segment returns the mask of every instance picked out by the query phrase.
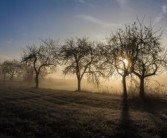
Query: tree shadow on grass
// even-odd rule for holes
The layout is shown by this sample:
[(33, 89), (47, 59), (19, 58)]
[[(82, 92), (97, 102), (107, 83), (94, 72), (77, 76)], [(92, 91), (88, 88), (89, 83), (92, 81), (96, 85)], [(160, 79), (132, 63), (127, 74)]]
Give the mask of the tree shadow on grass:
[(159, 98), (152, 97), (150, 98), (151, 97), (147, 98), (149, 97), (142, 99), (145, 106), (145, 110), (149, 113), (150, 120), (151, 119), (155, 126), (155, 130), (151, 130), (153, 131), (151, 132), (154, 136), (164, 138), (167, 136), (167, 130), (166, 132), (167, 126), (167, 100), (166, 100)]
[[(149, 124), (152, 126), (147, 126), (147, 128), (145, 130), (146, 133), (149, 133), (150, 136), (152, 136), (164, 138), (167, 136), (167, 130), (166, 132), (167, 124), (167, 100), (164, 98), (152, 96), (147, 96), (143, 98), (136, 97), (129, 99), (129, 102), (131, 106), (131, 109), (134, 110), (142, 112), (147, 113), (147, 119), (151, 121), (152, 123)], [(148, 125), (148, 124), (146, 124), (144, 125)]]
[(128, 100), (129, 103), (132, 109), (135, 110), (147, 112), (151, 113), (154, 112), (159, 112), (165, 110), (163, 109), (167, 109), (167, 101), (166, 99), (152, 96), (147, 96), (143, 98), (137, 97), (133, 97)]
[(120, 120), (119, 127), (118, 125), (116, 136), (120, 138), (131, 138), (135, 137), (136, 130), (134, 126), (133, 127), (133, 122), (130, 118), (129, 111), (129, 105), (127, 96), (123, 96), (122, 101), (122, 107)]

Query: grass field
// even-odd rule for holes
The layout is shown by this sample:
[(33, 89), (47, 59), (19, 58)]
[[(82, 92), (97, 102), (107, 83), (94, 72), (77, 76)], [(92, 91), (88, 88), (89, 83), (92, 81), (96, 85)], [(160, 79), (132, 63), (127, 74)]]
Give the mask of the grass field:
[(167, 97), (148, 97), (143, 100), (137, 97), (131, 96), (124, 98), (118, 95), (100, 94), (84, 92), (62, 91), (58, 90), (40, 89), (25, 88), (1, 86), (0, 91), (0, 138), (6, 138), (10, 137), (15, 138), (22, 138), (26, 137), (35, 138), (57, 138), (61, 137), (74, 138), (90, 138), (97, 137), (95, 138), (120, 137), (129, 137), (127, 138), (135, 137), (139, 137), (148, 138), (153, 137), (157, 138), (162, 137), (167, 137)]

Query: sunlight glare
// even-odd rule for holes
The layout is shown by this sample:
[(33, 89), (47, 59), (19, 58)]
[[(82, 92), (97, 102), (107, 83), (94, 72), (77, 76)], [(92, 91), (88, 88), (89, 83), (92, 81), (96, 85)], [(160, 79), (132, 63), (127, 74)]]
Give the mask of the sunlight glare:
[(126, 69), (128, 67), (129, 61), (125, 58), (124, 60), (123, 58), (123, 64), (124, 62)]

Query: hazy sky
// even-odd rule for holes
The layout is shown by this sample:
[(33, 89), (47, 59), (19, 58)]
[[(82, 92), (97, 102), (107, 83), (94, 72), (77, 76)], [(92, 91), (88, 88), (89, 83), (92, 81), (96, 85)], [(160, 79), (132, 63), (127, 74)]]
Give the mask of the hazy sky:
[(42, 38), (59, 38), (61, 39), (79, 36), (89, 36), (91, 39), (100, 41), (105, 39), (105, 38), (111, 31), (111, 30), (127, 23), (131, 23), (135, 21), (137, 16), (142, 19), (145, 15), (145, 22), (149, 22), (151, 16), (152, 21), (156, 26), (157, 28), (161, 28), (163, 32), (163, 40), (162, 38), (163, 45), (167, 44), (165, 38), (167, 39), (167, 0), (0, 0), (0, 57), (9, 58), (16, 58), (20, 56), (22, 50), (26, 44), (31, 43), (37, 41)]

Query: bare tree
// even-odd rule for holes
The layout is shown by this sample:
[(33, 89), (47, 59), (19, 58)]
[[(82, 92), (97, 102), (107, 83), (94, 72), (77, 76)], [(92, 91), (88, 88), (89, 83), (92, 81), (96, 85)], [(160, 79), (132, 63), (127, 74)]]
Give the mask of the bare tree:
[(66, 74), (70, 73), (71, 74), (75, 74), (77, 78), (78, 86), (78, 91), (81, 91), (81, 81), (86, 73), (87, 76), (89, 81), (99, 83), (99, 76), (103, 74), (101, 72), (97, 70), (98, 66), (97, 67), (98, 59), (98, 55), (94, 46), (94, 43), (90, 42), (87, 38), (77, 38), (75, 39), (71, 39), (67, 40), (65, 44), (61, 49), (61, 54), (63, 62), (66, 66), (63, 72)]
[(104, 63), (109, 74), (108, 75), (109, 78), (111, 74), (112, 76), (114, 72), (114, 69), (122, 78), (122, 83), (123, 95), (126, 96), (127, 96), (127, 89), (126, 82), (126, 78), (129, 74), (130, 73), (129, 70), (129, 63), (127, 57), (126, 52), (124, 48), (120, 48), (120, 45), (115, 45), (113, 40), (113, 42), (110, 41), (109, 45), (105, 46), (106, 47), (102, 50), (105, 50), (104, 54), (106, 58), (104, 61)]
[(1, 65), (1, 74), (4, 82), (6, 80), (7, 72), (6, 67), (4, 63), (4, 61)]
[(35, 74), (35, 82), (36, 86), (34, 87), (38, 88), (39, 86), (39, 77), (41, 73), (42, 70), (49, 68), (56, 67), (58, 64), (59, 63), (58, 58), (59, 58), (58, 55), (58, 43), (51, 39), (46, 39), (48, 40), (42, 40), (42, 43), (38, 46), (35, 45), (31, 46), (27, 46), (25, 50), (24, 49), (24, 54), (22, 58), (22, 61), (29, 65), (33, 67)]
[(18, 74), (21, 68), (21, 67), (20, 63), (16, 60), (10, 60), (12, 61), (7, 60), (5, 61), (1, 64), (2, 71), (3, 77), (4, 75), (3, 79), (6, 80), (6, 77), (9, 76), (10, 80), (13, 81), (14, 77)]
[(131, 57), (132, 53), (135, 54), (136, 53), (133, 53), (135, 50), (133, 46), (132, 48), (133, 43), (132, 39), (135, 39), (133, 35), (133, 34), (135, 31), (134, 25), (131, 29), (130, 26), (125, 26), (125, 29), (119, 29), (114, 33), (112, 33), (110, 37), (108, 39), (108, 43), (103, 49), (104, 53), (103, 51), (104, 58), (105, 56), (104, 64), (108, 65), (109, 71), (112, 72), (108, 74), (113, 75), (113, 71), (115, 70), (122, 78), (122, 83), (123, 95), (126, 96), (127, 96), (127, 89), (126, 82), (126, 78), (130, 73), (131, 75), (131, 66), (132, 62), (131, 61)]
[(132, 72), (139, 78), (140, 82), (140, 93), (139, 93), (141, 97), (144, 97), (145, 93), (144, 86), (145, 83), (145, 79), (152, 76), (157, 74), (161, 69), (161, 68), (166, 62), (166, 54), (165, 49), (162, 48), (161, 45), (160, 41), (161, 35), (158, 31), (154, 31), (154, 27), (151, 24), (147, 26), (142, 23), (144, 22), (139, 22), (139, 23), (138, 27), (136, 24), (136, 28), (138, 29), (138, 42), (136, 45), (136, 52), (137, 54), (134, 58), (133, 56)]

